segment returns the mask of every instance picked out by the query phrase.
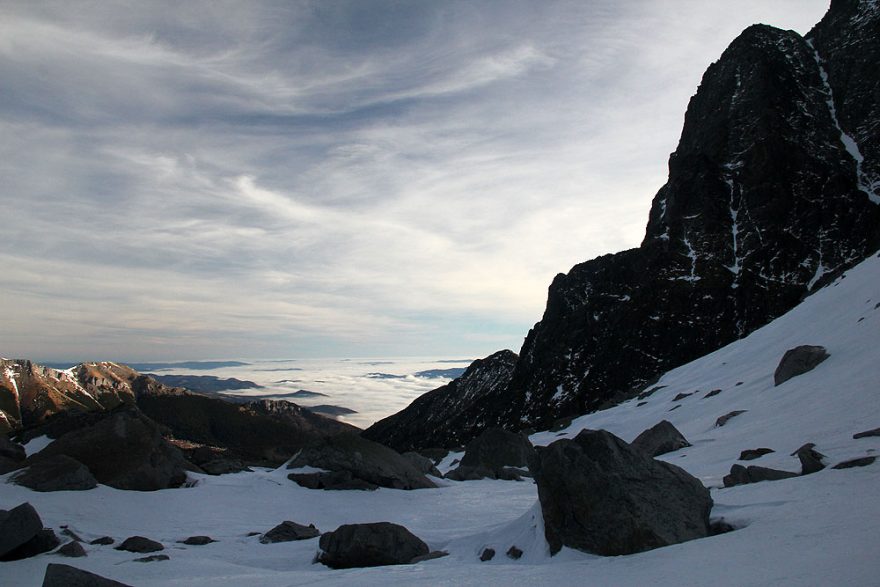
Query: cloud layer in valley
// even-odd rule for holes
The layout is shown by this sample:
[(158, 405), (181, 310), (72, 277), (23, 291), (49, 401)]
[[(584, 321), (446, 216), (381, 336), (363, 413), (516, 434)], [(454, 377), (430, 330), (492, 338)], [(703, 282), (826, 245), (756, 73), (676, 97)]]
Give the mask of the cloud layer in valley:
[(665, 180), (667, 155), (675, 148), (688, 99), (705, 69), (743, 28), (757, 21), (805, 32), (824, 14), (826, 1), (565, 1), (413, 2), (352, 0), (325, 2), (4, 2), (0, 7), (0, 206), (2, 210), (0, 305), (5, 311), (0, 355), (44, 359), (156, 359), (209, 357), (486, 354), (503, 347), (517, 349), (530, 325), (540, 317), (552, 276), (594, 256), (639, 245), (652, 196)]

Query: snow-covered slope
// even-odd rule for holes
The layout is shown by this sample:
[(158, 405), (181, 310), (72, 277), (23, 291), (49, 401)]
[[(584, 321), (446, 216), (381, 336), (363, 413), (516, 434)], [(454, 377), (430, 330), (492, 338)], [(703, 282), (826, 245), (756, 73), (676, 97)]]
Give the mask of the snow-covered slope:
[[(542, 445), (585, 428), (605, 428), (628, 440), (664, 418), (670, 420), (694, 446), (661, 457), (690, 471), (713, 489), (714, 517), (723, 517), (739, 528), (734, 532), (629, 556), (604, 558), (567, 550), (552, 558), (547, 555), (534, 484), (499, 481), (440, 482), (440, 488), (414, 491), (338, 492), (309, 491), (289, 483), (283, 470), (198, 478), (196, 487), (147, 493), (118, 491), (104, 486), (85, 492), (36, 493), (0, 480), (0, 507), (9, 508), (28, 500), (56, 532), (65, 524), (87, 540), (108, 534), (119, 540), (138, 534), (162, 541), (171, 560), (151, 563), (132, 562), (140, 555), (118, 552), (107, 546), (87, 546), (88, 558), (67, 559), (51, 554), (0, 565), (0, 585), (39, 586), (48, 562), (64, 562), (134, 585), (430, 585), (774, 585), (876, 585), (880, 570), (880, 536), (875, 527), (880, 515), (880, 463), (847, 470), (826, 469), (810, 476), (720, 489), (721, 479), (744, 449), (766, 447), (777, 451), (750, 463), (799, 471), (798, 461), (789, 454), (806, 442), (814, 442), (830, 464), (880, 452), (880, 437), (853, 439), (851, 435), (880, 425), (880, 258), (874, 255), (776, 321), (741, 340), (664, 375), (655, 394), (579, 418), (562, 433), (541, 432), (531, 438)], [(312, 523), (325, 532), (349, 521), (392, 521), (405, 525), (434, 549), (448, 549), (450, 556), (416, 565), (336, 571), (311, 563), (318, 540), (264, 545), (246, 533), (267, 530), (284, 520)], [(786, 349), (803, 344), (823, 344), (831, 356), (814, 370), (773, 387), (773, 371)], [(206, 546), (183, 546), (175, 542), (196, 534), (208, 534), (219, 541)], [(732, 410), (747, 410), (719, 429), (714, 420)], [(491, 562), (480, 563), (478, 555), (487, 545), (498, 552)], [(512, 544), (526, 552), (517, 562), (503, 555)], [(695, 392), (676, 402), (676, 394)]]

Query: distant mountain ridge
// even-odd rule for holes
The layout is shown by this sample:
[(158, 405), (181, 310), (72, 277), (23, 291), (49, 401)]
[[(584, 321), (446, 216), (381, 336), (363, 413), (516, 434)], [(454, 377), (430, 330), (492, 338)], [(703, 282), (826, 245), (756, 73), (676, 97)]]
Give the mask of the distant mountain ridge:
[[(669, 159), (669, 178), (653, 201), (642, 246), (582, 263), (552, 281), (543, 318), (529, 331), (507, 386), (492, 391), (446, 415), (450, 428), (457, 427), (456, 442), (465, 442), (486, 428), (547, 428), (557, 419), (586, 413), (642, 389), (663, 372), (701, 356), (750, 333), (785, 312), (837, 274), (865, 258), (880, 246), (880, 67), (880, 7), (875, 0), (834, 0), (823, 20), (806, 36), (760, 24), (747, 28), (707, 70), (688, 107), (679, 146)], [(378, 423), (365, 432), (373, 439), (393, 445), (403, 436), (412, 448), (431, 446), (437, 438), (449, 438), (418, 405), (421, 398), (392, 419), (405, 424), (407, 432)]]

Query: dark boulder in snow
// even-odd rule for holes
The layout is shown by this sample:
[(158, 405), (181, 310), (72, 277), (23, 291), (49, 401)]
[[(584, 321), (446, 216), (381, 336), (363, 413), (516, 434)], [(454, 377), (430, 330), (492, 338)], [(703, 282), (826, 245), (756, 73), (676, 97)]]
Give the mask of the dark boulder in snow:
[(6, 434), (0, 433), (0, 457), (3, 457), (15, 462), (20, 462), (25, 460), (26, 456), (25, 448), (20, 444), (10, 441)]
[(111, 545), (116, 541), (112, 537), (108, 536), (104, 536), (93, 540), (88, 543), (91, 545)]
[(427, 545), (403, 526), (386, 522), (343, 525), (336, 530), (322, 535), (319, 542), (320, 550), (317, 561), (332, 568), (347, 568), (405, 564), (411, 563), (415, 558), (429, 554), (429, 549)]
[(812, 474), (825, 468), (825, 465), (822, 461), (825, 456), (816, 451), (814, 443), (807, 443), (795, 451), (791, 456), (797, 456), (801, 462), (802, 470), (802, 475)]
[(141, 536), (134, 536), (128, 538), (121, 544), (114, 549), (117, 550), (139, 553), (149, 553), (164, 550), (164, 546), (160, 543)]
[(844, 469), (868, 466), (874, 463), (877, 457), (875, 456), (864, 456), (866, 457), (861, 457), (844, 461), (833, 466), (832, 468), (837, 470)]
[(44, 577), (42, 587), (130, 587), (129, 585), (106, 578), (68, 565), (55, 563), (50, 563), (46, 568)]
[(97, 486), (97, 482), (87, 467), (75, 459), (62, 454), (58, 454), (47, 458), (37, 460), (30, 466), (24, 470), (14, 475), (11, 479), (14, 483), (39, 492), (66, 491), (66, 490), (77, 491), (93, 489)]
[(170, 560), (170, 556), (163, 554), (158, 555), (150, 555), (150, 556), (133, 559), (133, 562), (138, 562), (145, 563), (163, 561)]
[(443, 477), (442, 473), (437, 469), (434, 463), (431, 459), (416, 452), (411, 451), (401, 454), (405, 459), (424, 475), (431, 475), (438, 478)]
[(34, 538), (43, 527), (42, 522), (38, 514), (31, 504), (24, 503), (8, 511), (0, 509), (0, 557), (5, 556)]
[(335, 490), (363, 490), (370, 491), (378, 489), (378, 485), (371, 483), (359, 478), (355, 478), (351, 472), (347, 471), (333, 471), (331, 472), (301, 473), (292, 473), (288, 475), (288, 479), (303, 487), (310, 489)]
[(284, 521), (261, 536), (260, 542), (265, 544), (303, 540), (314, 538), (320, 535), (320, 531), (316, 529), (314, 525), (305, 526), (291, 521)]
[(98, 482), (119, 489), (143, 490), (147, 491), (179, 486), (186, 480), (184, 469), (186, 462), (181, 452), (165, 440), (158, 425), (135, 408), (119, 408), (92, 425), (68, 432), (50, 444), (34, 457), (35, 464), (56, 455), (66, 455), (85, 465)]
[[(309, 466), (333, 472), (348, 472), (354, 480), (382, 487), (406, 489), (432, 488), (436, 486), (396, 451), (355, 434), (342, 434), (315, 441), (304, 448), (291, 460), (288, 469), (295, 469)], [(302, 474), (293, 473), (298, 477)]]
[(812, 370), (830, 356), (824, 347), (813, 345), (802, 345), (786, 351), (781, 360), (774, 373), (774, 384), (777, 386), (794, 377), (803, 374)]
[(495, 549), (489, 548), (485, 548), (481, 553), (479, 558), (481, 562), (485, 562), (489, 561), (493, 559), (496, 553)]
[(58, 549), (57, 554), (64, 556), (73, 558), (86, 557), (87, 555), (86, 551), (80, 543), (74, 540), (74, 541), (69, 542)]
[(738, 460), (746, 461), (753, 460), (757, 459), (767, 454), (775, 452), (773, 449), (767, 448), (759, 448), (755, 449), (749, 449), (741, 451), (740, 455)]
[(179, 541), (180, 544), (189, 545), (195, 545), (199, 546), (206, 545), (217, 541), (208, 536), (199, 535), (197, 536), (192, 536), (185, 539), (186, 540)]
[(644, 431), (635, 438), (631, 444), (635, 448), (652, 457), (672, 452), (691, 445), (679, 431), (668, 420), (664, 420), (649, 429)]
[(757, 466), (750, 466), (746, 467), (735, 463), (731, 468), (730, 473), (723, 478), (724, 487), (730, 487), (738, 485), (769, 481), (779, 480), (788, 478), (797, 477), (797, 473)]
[(520, 559), (524, 553), (523, 551), (514, 545), (512, 545), (505, 554), (511, 559), (516, 560)]
[(573, 439), (558, 440), (545, 448), (538, 448), (531, 462), (544, 519), (546, 538), (554, 555), (564, 546), (602, 555), (617, 555), (634, 553), (707, 536), (709, 532), (709, 513), (713, 503), (708, 490), (697, 480), (679, 467), (653, 459), (607, 431), (584, 430)]
[(46, 528), (42, 528), (29, 540), (15, 549), (0, 557), (0, 561), (14, 561), (32, 557), (52, 550), (60, 545), (60, 541), (52, 529)]
[(468, 443), (465, 454), (458, 468), (448, 473), (447, 478), (455, 480), (464, 480), (484, 478), (501, 479), (515, 479), (519, 476), (518, 472), (510, 469), (527, 466), (534, 449), (525, 435), (506, 431), (499, 428), (490, 428)]
[(746, 410), (734, 410), (720, 417), (716, 420), (715, 427), (720, 427), (724, 426), (727, 422), (733, 418), (746, 412)]
[(857, 439), (871, 437), (875, 437), (880, 436), (880, 428), (873, 429), (854, 434), (852, 439)]

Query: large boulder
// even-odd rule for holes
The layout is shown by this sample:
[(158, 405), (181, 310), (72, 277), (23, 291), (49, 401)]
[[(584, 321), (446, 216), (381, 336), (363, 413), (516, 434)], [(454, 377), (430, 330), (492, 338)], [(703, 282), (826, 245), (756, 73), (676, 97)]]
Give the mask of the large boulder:
[[(408, 489), (430, 488), (437, 487), (396, 451), (354, 434), (342, 434), (315, 441), (304, 448), (289, 462), (288, 469), (296, 469), (304, 467), (312, 467), (328, 471), (349, 473), (354, 481), (360, 481), (377, 486), (398, 489)], [(298, 474), (294, 473), (292, 477), (295, 481)]]
[(774, 384), (777, 386), (796, 376), (809, 372), (830, 356), (824, 347), (813, 345), (801, 345), (786, 351), (783, 356), (774, 373)]
[(63, 491), (67, 490), (76, 491), (94, 489), (97, 485), (97, 481), (85, 465), (74, 459), (63, 454), (59, 454), (35, 461), (31, 466), (12, 476), (12, 482), (38, 492)]
[(155, 490), (179, 486), (186, 480), (185, 468), (186, 462), (181, 452), (165, 440), (158, 425), (134, 407), (117, 409), (92, 425), (68, 432), (50, 444), (34, 457), (34, 462), (38, 463), (56, 455), (66, 455), (84, 464), (94, 476), (98, 482), (119, 489), (144, 490)]
[(33, 557), (52, 550), (59, 546), (62, 543), (52, 529), (48, 528), (42, 528), (29, 540), (15, 549), (3, 555), (0, 559), (3, 562), (20, 560)]
[(697, 480), (679, 467), (653, 459), (607, 431), (584, 430), (573, 439), (559, 440), (544, 448), (538, 448), (531, 463), (544, 519), (546, 537), (553, 555), (565, 546), (601, 555), (620, 555), (633, 553), (704, 537), (709, 534), (709, 514), (713, 503), (708, 490)]
[(114, 549), (118, 550), (136, 553), (149, 553), (164, 550), (164, 546), (158, 542), (142, 536), (133, 536), (128, 538), (121, 544)]
[(131, 587), (126, 584), (109, 579), (68, 565), (56, 563), (50, 563), (46, 568), (44, 577), (42, 587)]
[(522, 434), (509, 432), (499, 428), (490, 428), (468, 443), (465, 453), (458, 468), (448, 473), (447, 478), (455, 480), (463, 480), (485, 478), (517, 478), (516, 471), (510, 470), (527, 466), (534, 449), (526, 436)]
[(631, 444), (631, 446), (653, 457), (672, 452), (691, 445), (679, 431), (668, 420), (663, 420), (651, 428), (644, 431), (635, 438)]
[(430, 551), (427, 545), (403, 526), (386, 522), (343, 525), (336, 530), (322, 535), (319, 542), (320, 550), (317, 561), (333, 568), (347, 568), (405, 564), (411, 563), (416, 557), (427, 555)]
[(0, 557), (5, 556), (34, 538), (43, 529), (43, 524), (37, 512), (30, 503), (24, 503), (8, 511), (0, 509)]

